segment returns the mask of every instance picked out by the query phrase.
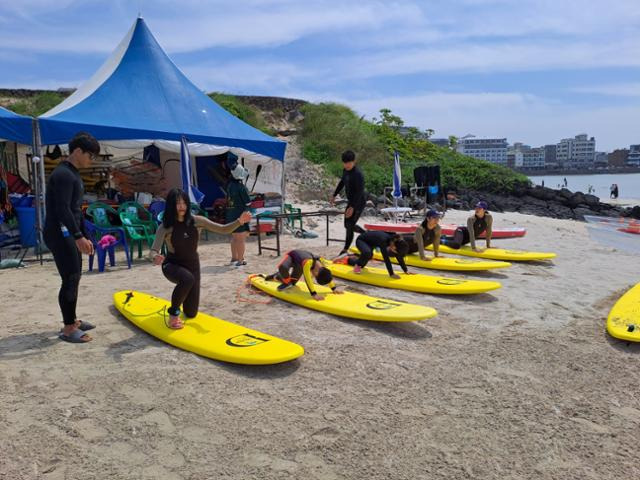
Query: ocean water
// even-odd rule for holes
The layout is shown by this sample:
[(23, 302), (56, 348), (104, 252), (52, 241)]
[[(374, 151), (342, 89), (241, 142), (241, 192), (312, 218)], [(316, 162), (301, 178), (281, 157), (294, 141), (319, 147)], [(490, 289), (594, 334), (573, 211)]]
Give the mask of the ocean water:
[(584, 193), (588, 192), (589, 186), (592, 186), (595, 190), (594, 194), (599, 197), (604, 201), (610, 197), (610, 187), (615, 182), (618, 186), (620, 199), (640, 199), (640, 173), (627, 173), (625, 174), (601, 174), (579, 175), (558, 175), (528, 176), (535, 185), (541, 185), (544, 179), (544, 186), (555, 189), (564, 186), (564, 178), (567, 178), (567, 188), (573, 192), (580, 191)]

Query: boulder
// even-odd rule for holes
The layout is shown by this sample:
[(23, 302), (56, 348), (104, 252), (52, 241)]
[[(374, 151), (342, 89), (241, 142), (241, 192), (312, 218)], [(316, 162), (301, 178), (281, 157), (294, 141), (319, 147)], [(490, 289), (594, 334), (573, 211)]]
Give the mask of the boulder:
[(601, 203), (599, 197), (590, 194), (586, 194), (585, 196), (584, 194), (584, 202), (586, 205), (593, 206), (597, 206)]
[(558, 196), (559, 196), (565, 199), (570, 199), (573, 195), (573, 193), (569, 190), (565, 188), (562, 188), (562, 189), (558, 191)]
[(585, 207), (586, 206), (580, 206), (574, 209), (573, 208), (573, 212), (575, 219), (580, 220), (584, 220), (584, 216), (587, 215), (593, 216), (594, 215), (598, 215), (598, 212), (595, 212), (590, 209)]

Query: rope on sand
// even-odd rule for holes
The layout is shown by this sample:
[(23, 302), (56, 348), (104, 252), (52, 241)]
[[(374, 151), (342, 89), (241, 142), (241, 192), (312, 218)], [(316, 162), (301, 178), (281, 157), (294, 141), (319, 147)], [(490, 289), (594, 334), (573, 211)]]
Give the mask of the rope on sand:
[[(238, 302), (248, 303), (253, 304), (267, 304), (271, 303), (273, 299), (266, 294), (262, 291), (252, 286), (250, 279), (257, 275), (250, 275), (244, 283), (240, 285), (236, 291), (236, 298)], [(255, 298), (251, 298), (251, 295), (256, 295), (261, 296), (266, 298), (259, 299)], [(243, 297), (243, 289), (248, 296)]]

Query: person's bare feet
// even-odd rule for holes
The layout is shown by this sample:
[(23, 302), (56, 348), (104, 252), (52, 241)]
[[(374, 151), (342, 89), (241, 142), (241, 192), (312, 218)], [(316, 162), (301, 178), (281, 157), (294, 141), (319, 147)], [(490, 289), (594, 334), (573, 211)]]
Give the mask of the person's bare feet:
[(169, 324), (169, 328), (176, 329), (182, 329), (184, 326), (183, 322), (179, 316), (170, 315)]

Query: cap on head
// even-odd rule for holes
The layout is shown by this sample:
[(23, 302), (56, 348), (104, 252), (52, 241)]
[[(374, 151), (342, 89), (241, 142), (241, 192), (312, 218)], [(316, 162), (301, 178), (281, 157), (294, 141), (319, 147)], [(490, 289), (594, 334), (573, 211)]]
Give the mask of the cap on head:
[(248, 170), (246, 170), (243, 166), (238, 163), (235, 167), (231, 172), (232, 175), (234, 179), (239, 180), (243, 180), (248, 177)]
[(475, 206), (475, 208), (480, 208), (486, 210), (488, 210), (488, 203), (484, 201), (479, 201)]
[(426, 218), (440, 218), (440, 213), (435, 210), (432, 209), (426, 212)]

